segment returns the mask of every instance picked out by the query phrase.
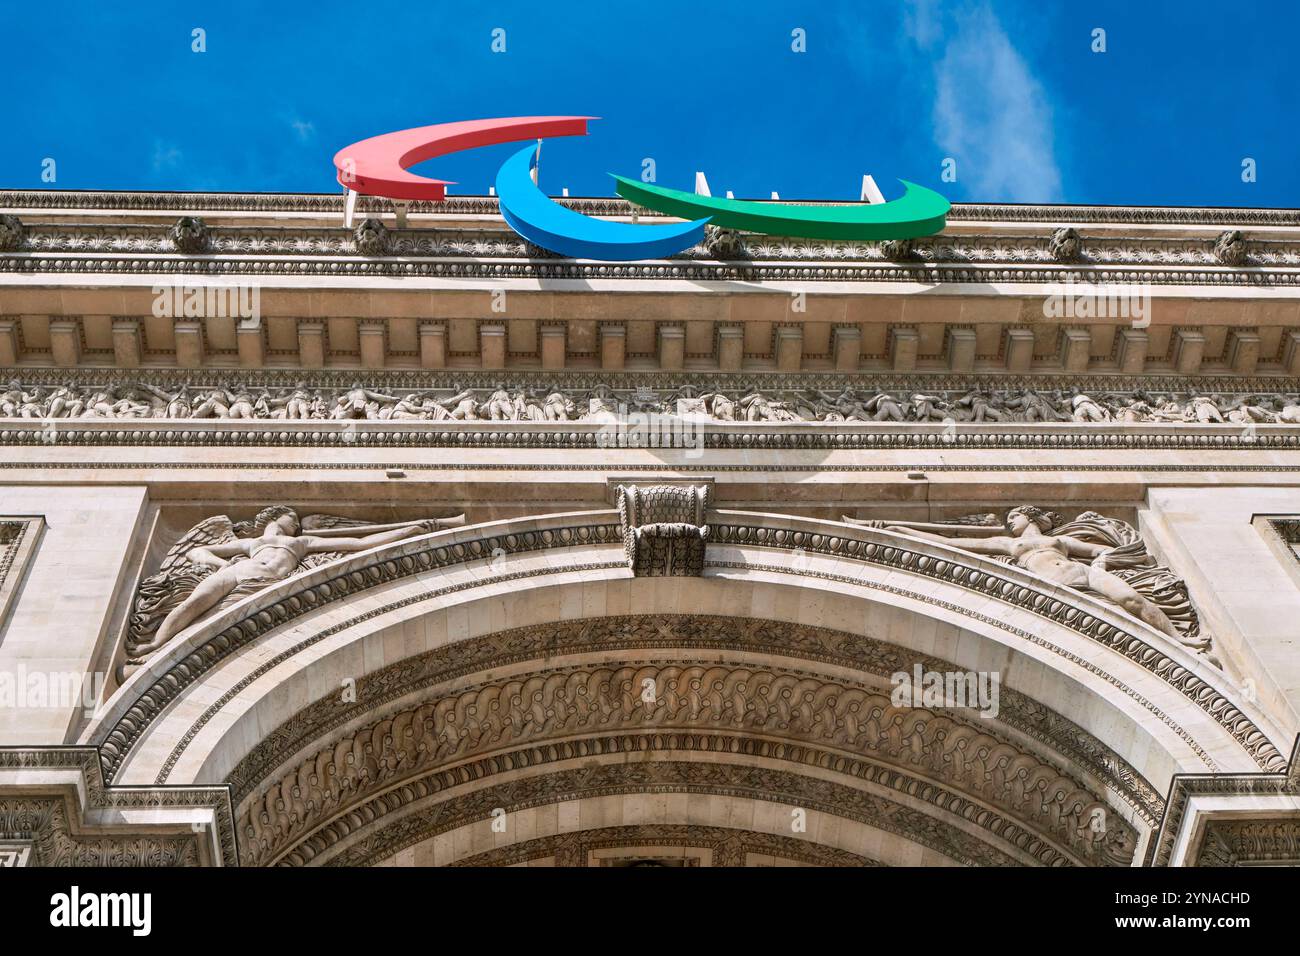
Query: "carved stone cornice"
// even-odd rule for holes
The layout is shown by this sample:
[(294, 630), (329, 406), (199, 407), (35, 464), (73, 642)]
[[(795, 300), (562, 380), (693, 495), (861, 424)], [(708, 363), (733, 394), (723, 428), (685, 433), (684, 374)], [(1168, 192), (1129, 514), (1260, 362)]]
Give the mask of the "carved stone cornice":
[[(476, 821), (487, 821), (495, 808), (511, 812), (568, 800), (619, 794), (701, 793), (774, 802), (843, 817), (900, 835), (968, 866), (1023, 865), (1025, 857), (1044, 866), (1078, 865), (1077, 861), (1008, 817), (911, 774), (799, 745), (784, 745), (778, 756), (791, 770), (729, 762), (730, 753), (770, 759), (778, 754), (770, 742), (709, 733), (596, 736), (583, 742), (563, 741), (486, 757), (466, 765), (411, 777), (400, 787), (378, 795), (338, 815), (287, 850), (273, 865), (294, 866), (313, 864), (328, 854), (326, 866), (371, 865), (429, 837)], [(492, 783), (495, 775), (538, 768), (580, 756), (589, 759), (586, 768), (524, 775), (516, 772), (508, 782)], [(864, 788), (863, 782), (921, 800), (940, 812), (922, 811)], [(844, 783), (808, 776), (799, 769), (833, 762)], [(464, 783), (467, 778), (488, 783), (467, 793), (438, 800), (440, 794)], [(961, 817), (985, 831), (978, 837), (948, 822), (945, 813)], [(355, 832), (377, 819), (391, 820), (371, 835), (353, 840)], [(600, 756), (620, 757), (638, 753), (660, 757), (653, 760), (598, 762)], [(689, 750), (705, 759), (672, 760), (674, 753)], [(1025, 856), (1012, 856), (1012, 846)]]
[(238, 853), (228, 786), (142, 787), (113, 787), (106, 784), (96, 747), (75, 747), (0, 747), (0, 840), (26, 844), (29, 848), (25, 866), (148, 866), (237, 865)]
[[(644, 824), (591, 829), (536, 838), (462, 859), (449, 865), (456, 867), (508, 866), (552, 857), (556, 866), (587, 866), (590, 852), (606, 849), (620, 851), (615, 856), (620, 862), (635, 857), (634, 847), (684, 847), (709, 852), (712, 867), (744, 866), (748, 853), (779, 857), (814, 866), (831, 867), (877, 867), (885, 865), (875, 859), (796, 837), (716, 826)], [(694, 865), (689, 857), (682, 865)]]
[[(1085, 280), (1091, 284), (1259, 288), (1300, 287), (1300, 268), (1289, 268), (1293, 252), (1278, 253), (1289, 265), (1285, 268), (1186, 267), (1154, 261), (1112, 267), (1098, 264), (1081, 275), (1078, 264), (1036, 265), (1036, 260), (990, 264), (926, 259), (915, 249), (919, 261), (913, 264), (856, 262), (832, 253), (819, 261), (810, 250), (789, 250), (784, 257), (797, 261), (785, 265), (780, 249), (754, 248), (754, 263), (718, 262), (686, 257), (634, 263), (595, 263), (566, 260), (521, 259), (522, 248), (499, 260), (476, 254), (463, 260), (393, 258), (357, 260), (356, 253), (322, 261), (310, 258), (192, 257), (133, 255), (120, 256), (0, 254), (0, 271), (34, 277), (43, 275), (130, 276), (224, 276), (342, 278), (413, 278), (499, 281), (509, 279), (569, 280), (678, 280), (688, 282), (817, 282), (957, 284), (988, 283), (1039, 285)], [(773, 258), (769, 262), (756, 259), (765, 251)], [(392, 255), (402, 255), (399, 240)]]
[[(342, 193), (281, 193), (17, 190), (0, 191), (0, 208), (20, 210), (116, 210), (128, 212), (198, 211), (316, 213), (338, 216), (341, 224), (344, 205)], [(954, 203), (947, 219), (951, 222), (1077, 223), (1270, 226), (1275, 227), (1300, 226), (1300, 209), (1155, 206), (1116, 206)], [(409, 201), (409, 213), (488, 215), (499, 214), (497, 199), (489, 196), (448, 196), (444, 202)], [(556, 200), (566, 206), (589, 214), (630, 216), (635, 210), (643, 219), (659, 215), (618, 198), (596, 197), (568, 197)], [(358, 196), (357, 213), (390, 213), (393, 204), (377, 197)]]
[[(758, 268), (785, 261), (859, 264), (900, 264), (947, 266), (1049, 266), (1057, 281), (1072, 273), (1087, 277), (1097, 267), (1136, 268), (1245, 267), (1300, 268), (1300, 240), (1262, 239), (1253, 241), (1247, 257), (1239, 231), (1231, 241), (1150, 236), (1090, 236), (1084, 250), (1077, 229), (1059, 229), (1049, 236), (951, 235), (878, 244), (748, 237), (742, 257), (734, 247), (712, 243), (683, 252), (670, 261), (728, 262)], [(308, 257), (400, 256), (405, 258), (504, 259), (537, 258), (555, 263), (565, 261), (553, 255), (530, 256), (524, 242), (501, 228), (391, 229), (378, 219), (365, 219), (354, 231), (289, 225), (281, 228), (251, 226), (189, 227), (178, 244), (177, 226), (34, 223), (23, 228), (21, 247), (29, 256), (51, 254), (113, 258), (169, 257), (178, 252), (191, 256), (201, 253), (220, 264), (242, 254), (297, 259)], [(21, 243), (16, 238), (4, 251), (16, 251)], [(262, 267), (269, 272), (283, 272), (282, 266)], [(188, 259), (185, 270), (192, 272), (197, 263)], [(181, 222), (202, 223), (195, 216)]]
[[(422, 423), (406, 427), (335, 422), (181, 422), (137, 420), (128, 422), (76, 423), (52, 430), (40, 422), (8, 421), (0, 424), (0, 446), (33, 447), (290, 447), (371, 450), (429, 448), (617, 449), (650, 447), (627, 434), (609, 439), (600, 425), (584, 423), (521, 423), (517, 429), (482, 423)], [(1300, 430), (1293, 426), (1260, 426), (1250, 432), (1233, 425), (1085, 426), (1033, 425), (1020, 429), (973, 425), (937, 426), (914, 425), (854, 426), (840, 423), (801, 430), (791, 425), (702, 425), (688, 436), (663, 430), (655, 447), (665, 449), (817, 451), (934, 449), (944, 451), (1010, 449), (1040, 450), (1255, 451), (1300, 449)], [(82, 463), (53, 462), (5, 462), (4, 468), (44, 468), (87, 467)], [(827, 470), (907, 470), (911, 465), (826, 465)], [(1201, 470), (1196, 464), (1143, 463), (1138, 470), (1181, 471)], [(672, 469), (735, 471), (738, 465), (690, 464), (672, 465)], [(1131, 470), (1134, 466), (1079, 462), (1079, 470)], [(238, 463), (186, 462), (183, 467), (238, 467)], [(1262, 466), (1215, 465), (1214, 470), (1271, 470)], [(131, 464), (96, 460), (93, 468), (137, 467)], [(975, 466), (943, 464), (926, 467), (935, 471), (968, 469)], [(1039, 470), (1051, 466), (1016, 464), (1012, 469)], [(267, 462), (267, 467), (306, 467), (289, 463)], [(985, 470), (1006, 470), (999, 464), (980, 464)], [(556, 466), (517, 464), (510, 467), (552, 468)], [(565, 465), (566, 470), (609, 466)], [(791, 462), (789, 470), (806, 470), (805, 466)], [(412, 462), (399, 467), (417, 469), (425, 466)], [(398, 467), (399, 462), (364, 467)], [(744, 467), (754, 470), (771, 470), (755, 464)], [(170, 463), (157, 463), (156, 468), (178, 467)]]
[[(1295, 210), (1122, 207), (955, 205), (945, 234), (897, 244), (804, 240), (722, 233), (671, 259), (640, 263), (579, 263), (537, 251), (499, 223), (473, 221), (500, 215), (495, 197), (453, 197), (442, 203), (409, 202), (410, 214), (431, 217), (414, 228), (388, 229), (381, 218), (393, 208), (389, 201), (360, 196), (357, 212), (366, 218), (355, 231), (342, 228), (342, 198), (336, 195), (83, 193), (33, 191), (0, 193), (0, 207), (21, 211), (29, 221), (6, 232), (17, 238), (1, 245), (0, 271), (33, 274), (155, 274), (283, 276), (405, 276), (504, 279), (509, 277), (953, 283), (1055, 283), (1080, 270), (1093, 282), (1213, 286), (1291, 286), (1300, 283), (1300, 239), (1243, 235), (1242, 229), (1286, 229), (1300, 224)], [(41, 212), (71, 217), (81, 211), (121, 211), (124, 215), (192, 213), (338, 217), (338, 228), (284, 219), (284, 228), (224, 223), (177, 233), (170, 223), (38, 222)], [(561, 203), (590, 215), (654, 218), (658, 215), (614, 198), (570, 198)], [(1135, 227), (1132, 235), (1116, 235), (1117, 224)], [(1082, 237), (1075, 227), (1107, 227)], [(1210, 233), (1203, 237), (1185, 234), (1197, 226)], [(1152, 227), (1164, 227), (1168, 235), (1152, 235)], [(193, 214), (180, 222), (202, 222)]]
[(80, 828), (70, 817), (65, 801), (62, 797), (8, 797), (0, 789), (0, 832), (8, 838), (5, 842), (26, 843), (28, 852), (21, 856), (23, 866), (60, 867), (188, 867), (201, 865), (195, 838), (172, 835), (126, 837), (107, 833), (89, 837), (77, 832)]
[(361, 377), (368, 389), (453, 393), (465, 388), (487, 391), (549, 388), (576, 393), (608, 392), (610, 400), (636, 409), (638, 402), (657, 401), (693, 392), (761, 393), (782, 396), (816, 389), (829, 392), (848, 388), (868, 395), (879, 391), (899, 393), (900, 398), (919, 392), (958, 396), (974, 390), (989, 393), (1032, 391), (1069, 394), (1075, 389), (1098, 398), (1126, 395), (1140, 390), (1152, 395), (1300, 395), (1300, 377), (1279, 375), (1077, 374), (1042, 372), (1021, 374), (995, 371), (960, 373), (937, 371), (906, 373), (887, 371), (836, 372), (811, 370), (794, 372), (763, 371), (669, 370), (612, 371), (595, 369), (386, 369), (216, 368), (188, 369), (169, 367), (138, 369), (84, 366), (73, 369), (35, 366), (0, 366), (0, 392), (13, 380), (25, 389), (31, 386), (98, 388), (146, 383), (170, 391), (186, 385), (195, 395), (211, 388), (294, 389), (301, 383), (307, 389), (347, 390)]
[[(1256, 843), (1256, 848), (1268, 852), (1281, 852), (1291, 846), (1288, 835), (1300, 828), (1300, 807), (1275, 815), (1269, 813), (1270, 808), (1259, 798), (1300, 797), (1300, 735), (1293, 744), (1289, 759), (1273, 772), (1257, 774), (1176, 774), (1172, 780), (1159, 829), (1148, 843), (1145, 866), (1165, 866), (1169, 864), (1186, 817), (1195, 798), (1216, 797), (1242, 798), (1241, 809), (1257, 823), (1277, 825), (1280, 829), (1273, 834), (1280, 840), (1267, 846)], [(1232, 842), (1210, 840), (1211, 859), (1202, 865), (1233, 865), (1226, 857)], [(1239, 816), (1221, 820), (1212, 816), (1207, 823), (1207, 831), (1220, 824), (1240, 822)], [(1250, 839), (1258, 841), (1265, 833), (1257, 830)], [(1226, 836), (1232, 831), (1226, 830), (1221, 833)]]
[(1199, 867), (1214, 867), (1259, 865), (1300, 867), (1300, 820), (1275, 820), (1256, 820), (1214, 821), (1207, 824), (1201, 847), (1195, 864)]

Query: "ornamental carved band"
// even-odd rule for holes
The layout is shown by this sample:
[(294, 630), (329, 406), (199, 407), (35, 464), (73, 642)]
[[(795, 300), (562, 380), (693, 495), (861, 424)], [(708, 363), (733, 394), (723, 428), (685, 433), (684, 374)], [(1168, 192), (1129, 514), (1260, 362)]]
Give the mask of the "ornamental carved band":
[[(272, 865), (327, 820), (404, 781), (409, 782), (449, 762), (502, 747), (535, 744), (577, 732), (708, 728), (822, 744), (922, 771), (1021, 819), (1081, 860), (1097, 865), (1130, 865), (1136, 844), (1136, 831), (1126, 820), (1109, 813), (1102, 797), (1022, 747), (944, 712), (893, 705), (889, 693), (779, 670), (685, 663), (681, 664), (562, 669), (491, 682), (426, 701), (366, 725), (296, 763), (257, 794), (237, 819), (244, 864)], [(648, 681), (657, 691), (652, 702), (641, 696)]]
[(426, 423), (518, 422), (537, 423), (586, 422), (605, 424), (614, 412), (681, 416), (723, 423), (783, 425), (794, 423), (843, 424), (900, 423), (937, 424), (1214, 425), (1244, 426), (1300, 424), (1300, 396), (1294, 395), (1294, 379), (1201, 382), (1143, 379), (1117, 386), (1068, 377), (1004, 387), (974, 384), (959, 376), (939, 379), (884, 377), (869, 388), (835, 384), (830, 391), (794, 376), (760, 388), (758, 382), (715, 382), (703, 390), (665, 377), (657, 386), (628, 387), (614, 379), (577, 385), (563, 379), (542, 383), (511, 377), (487, 389), (457, 377), (389, 374), (368, 383), (316, 384), (281, 373), (261, 374), (262, 384), (217, 375), (202, 386), (172, 381), (161, 373), (152, 381), (76, 381), (51, 372), (26, 383), (15, 378), (0, 388), (0, 418), (42, 423), (47, 444), (58, 440), (58, 432), (114, 421), (151, 423), (182, 420), (285, 423), (298, 421)]
[(705, 516), (709, 506), (709, 486), (654, 485), (650, 486), (619, 485), (617, 499), (622, 533), (629, 566), (635, 576), (702, 576), (707, 532)]

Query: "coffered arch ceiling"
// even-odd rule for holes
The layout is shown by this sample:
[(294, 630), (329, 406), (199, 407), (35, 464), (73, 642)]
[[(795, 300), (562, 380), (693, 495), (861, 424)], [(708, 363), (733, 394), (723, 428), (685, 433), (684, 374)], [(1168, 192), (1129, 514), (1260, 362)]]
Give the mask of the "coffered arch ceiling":
[[(1143, 857), (1174, 773), (1279, 770), (1281, 732), (1235, 697), (1224, 675), (1133, 619), (1010, 567), (878, 530), (775, 515), (710, 512), (711, 535), (702, 577), (632, 577), (615, 513), (601, 511), (496, 522), (412, 539), (281, 582), (222, 612), (167, 648), (124, 685), (87, 732), (116, 784), (231, 784), (241, 862), (255, 865), (389, 862), (403, 858), (442, 863), (558, 861), (616, 845), (686, 848), (716, 862), (761, 857), (799, 862), (1124, 865)], [(928, 671), (991, 671), (1001, 678), (998, 715), (985, 718), (970, 710), (900, 707), (890, 700), (891, 676), (918, 666)], [(493, 829), (494, 810), (508, 821), (503, 833)]]

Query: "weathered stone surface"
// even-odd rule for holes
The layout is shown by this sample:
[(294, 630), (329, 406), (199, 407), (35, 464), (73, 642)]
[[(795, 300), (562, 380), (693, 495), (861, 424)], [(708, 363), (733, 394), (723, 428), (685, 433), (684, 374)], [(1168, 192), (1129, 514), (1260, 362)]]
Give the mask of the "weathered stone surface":
[[(485, 196), (401, 209), (363, 196), (347, 230), (340, 196), (1, 193), (0, 270), (6, 277), (0, 340), (0, 865), (157, 865), (1006, 866), (1241, 865), (1298, 863), (1300, 682), (1293, 637), (1300, 606), (1300, 244), (1296, 211), (961, 205), (943, 235), (878, 243), (803, 241), (709, 230), (705, 243), (665, 262), (603, 263), (569, 260), (520, 243)], [(586, 214), (628, 217), (622, 200), (571, 199)]]

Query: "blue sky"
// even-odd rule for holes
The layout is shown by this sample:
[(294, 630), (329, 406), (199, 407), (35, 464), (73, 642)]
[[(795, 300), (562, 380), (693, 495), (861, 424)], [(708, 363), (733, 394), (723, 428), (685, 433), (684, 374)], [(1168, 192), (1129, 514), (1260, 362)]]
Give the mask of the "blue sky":
[[(1289, 65), (1300, 30), (1300, 7), (1290, 3), (1130, 2), (839, 2), (630, 2), (422, 3), (84, 2), (6, 3), (0, 6), (0, 48), (9, 78), (0, 188), (334, 191), (333, 152), (356, 140), (387, 131), (455, 119), (528, 114), (600, 115), (587, 138), (553, 139), (544, 150), (541, 185), (552, 194), (611, 195), (607, 171), (636, 176), (651, 157), (661, 185), (691, 189), (695, 170), (704, 170), (716, 195), (857, 199), (862, 173), (871, 172), (891, 196), (900, 176), (939, 189), (954, 201), (988, 201), (1298, 206), (1300, 88)], [(458, 181), (451, 194), (484, 193), (510, 145), (432, 160), (417, 171)], [(192, 29), (206, 31), (206, 53), (192, 52)], [(955, 159), (956, 182), (941, 180), (943, 159)], [(1106, 52), (1092, 52), (1094, 28), (1105, 29)], [(1256, 163), (1256, 182), (1241, 181), (1245, 158)], [(46, 158), (55, 160), (55, 183), (41, 181)], [(491, 50), (496, 28), (505, 30), (505, 53)], [(804, 30), (806, 52), (792, 50), (795, 29)]]

